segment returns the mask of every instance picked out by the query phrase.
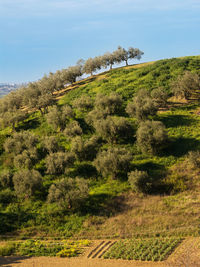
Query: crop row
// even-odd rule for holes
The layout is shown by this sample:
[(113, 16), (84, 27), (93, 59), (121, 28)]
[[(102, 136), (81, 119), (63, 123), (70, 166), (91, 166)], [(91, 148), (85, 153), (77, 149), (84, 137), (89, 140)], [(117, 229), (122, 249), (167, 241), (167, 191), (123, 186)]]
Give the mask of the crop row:
[(181, 239), (179, 238), (163, 238), (165, 239), (157, 238), (152, 238), (150, 239), (140, 239), (122, 240), (117, 242), (105, 253), (104, 258), (107, 259), (122, 259), (131, 260), (152, 261), (162, 261), (166, 259), (173, 251), (181, 241)]
[(42, 241), (28, 240), (24, 242), (8, 242), (4, 245), (0, 247), (0, 256), (20, 255), (23, 256), (52, 256), (69, 257), (73, 257), (77, 256), (82, 253), (85, 247), (89, 246), (91, 242), (87, 240), (81, 240), (77, 241), (65, 240), (57, 242), (53, 241), (49, 242)]

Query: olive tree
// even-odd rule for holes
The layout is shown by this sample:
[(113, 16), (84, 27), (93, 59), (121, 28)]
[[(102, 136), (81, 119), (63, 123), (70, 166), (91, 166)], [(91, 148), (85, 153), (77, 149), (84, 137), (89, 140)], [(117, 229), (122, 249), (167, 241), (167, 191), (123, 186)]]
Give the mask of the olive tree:
[(71, 66), (68, 68), (62, 71), (62, 79), (64, 83), (64, 84), (71, 83), (71, 84), (75, 83), (77, 78), (81, 76), (82, 76), (82, 67), (81, 65), (77, 65), (75, 66)]
[(120, 95), (114, 92), (113, 92), (109, 95), (97, 94), (95, 101), (95, 107), (98, 111), (99, 109), (103, 111), (109, 115), (114, 114), (118, 114), (120, 111), (121, 113), (123, 101)]
[(77, 98), (73, 101), (73, 107), (78, 109), (82, 111), (87, 111), (93, 108), (93, 102), (90, 96), (86, 95), (82, 95), (81, 97)]
[(143, 153), (148, 153), (153, 154), (157, 152), (161, 149), (163, 145), (167, 140), (168, 139), (166, 129), (162, 122), (158, 121), (145, 121), (140, 124), (138, 129), (136, 133), (137, 143), (138, 147), (140, 148)]
[(34, 170), (21, 170), (17, 172), (16, 172), (13, 177), (14, 188), (18, 197), (24, 197), (29, 198), (34, 195), (37, 190), (41, 189), (42, 183), (42, 177), (38, 171)]
[(74, 113), (71, 107), (67, 105), (64, 105), (60, 110), (57, 106), (53, 106), (52, 108), (46, 116), (47, 122), (52, 126), (54, 130), (60, 129), (62, 132), (65, 128), (68, 121), (69, 122), (70, 119), (74, 118)]
[(158, 108), (155, 101), (154, 100), (150, 95), (150, 94), (147, 90), (143, 89), (141, 89), (141, 91), (140, 89), (135, 97), (134, 97), (132, 102), (129, 102), (126, 108), (126, 111), (130, 116), (135, 117), (136, 117), (138, 121), (142, 121), (147, 119), (149, 115), (155, 115), (158, 109)]
[(74, 137), (78, 135), (82, 135), (83, 133), (82, 129), (77, 121), (73, 121), (69, 123), (66, 127), (64, 131), (64, 135), (68, 136), (69, 137)]
[(20, 154), (16, 155), (14, 158), (14, 163), (15, 167), (19, 169), (24, 168), (31, 169), (36, 162), (38, 158), (38, 156), (37, 149), (34, 149), (30, 150), (25, 150)]
[(48, 202), (51, 203), (56, 203), (60, 205), (63, 209), (68, 209), (75, 208), (79, 207), (88, 196), (89, 191), (88, 190), (88, 184), (84, 179), (78, 178), (73, 179), (71, 178), (64, 178), (59, 181), (51, 186), (49, 190), (48, 198)]
[(9, 188), (7, 187), (12, 188), (13, 186), (13, 182), (12, 180), (13, 174), (11, 170), (4, 169), (0, 174), (0, 185), (4, 188)]
[(136, 169), (136, 170), (129, 173), (128, 174), (128, 181), (130, 185), (132, 190), (135, 192), (143, 192), (143, 193), (148, 191), (148, 185), (149, 177), (146, 171), (140, 171)]
[(167, 104), (168, 94), (164, 88), (158, 87), (160, 88), (153, 89), (151, 92), (151, 96), (155, 104), (155, 105), (157, 108), (166, 107)]
[(86, 60), (84, 65), (83, 68), (83, 72), (87, 74), (91, 74), (92, 77), (94, 71), (95, 73), (96, 71), (101, 69), (102, 63), (101, 57), (96, 57), (94, 58), (90, 58)]
[(12, 137), (7, 138), (4, 144), (4, 148), (7, 153), (12, 153), (15, 155), (21, 154), (24, 150), (34, 151), (38, 142), (38, 138), (33, 134), (27, 131), (22, 131), (24, 132), (14, 133)]
[(200, 99), (199, 95), (200, 85), (200, 77), (198, 74), (187, 71), (182, 75), (178, 76), (177, 80), (175, 80), (172, 84), (172, 90), (175, 96), (184, 98), (187, 100), (194, 94), (198, 94), (195, 96), (199, 99)]
[(54, 136), (47, 136), (43, 138), (42, 143), (43, 150), (49, 153), (49, 154), (52, 153), (58, 152), (61, 148), (59, 147), (57, 138)]
[(119, 148), (115, 147), (112, 148), (112, 147), (98, 153), (96, 158), (94, 161), (94, 166), (96, 167), (97, 171), (101, 173), (102, 175), (106, 177), (110, 176), (112, 179), (116, 179), (118, 177), (119, 173), (123, 173), (121, 172), (127, 173), (129, 169), (130, 162), (132, 158), (131, 154), (124, 149)]
[(105, 53), (102, 57), (102, 66), (105, 68), (107, 68), (109, 65), (110, 69), (111, 70), (113, 66), (116, 62), (116, 58), (114, 54), (109, 52)]
[(115, 117), (109, 116), (105, 119), (101, 119), (101, 120), (94, 121), (94, 127), (96, 131), (96, 133), (102, 137), (102, 138), (111, 143), (116, 143), (118, 139), (119, 140), (121, 139), (123, 140), (131, 137), (132, 133), (132, 127), (128, 120), (126, 118), (122, 117)]
[(97, 136), (93, 136), (89, 139), (88, 140), (84, 140), (79, 136), (78, 136), (74, 138), (71, 143), (71, 151), (76, 154), (76, 157), (80, 160), (93, 160), (97, 153), (100, 146), (99, 138)]
[(66, 168), (72, 167), (75, 160), (74, 154), (70, 152), (55, 152), (57, 153), (52, 153), (48, 155), (47, 156), (45, 161), (46, 163), (47, 173), (52, 174), (62, 174), (65, 172)]

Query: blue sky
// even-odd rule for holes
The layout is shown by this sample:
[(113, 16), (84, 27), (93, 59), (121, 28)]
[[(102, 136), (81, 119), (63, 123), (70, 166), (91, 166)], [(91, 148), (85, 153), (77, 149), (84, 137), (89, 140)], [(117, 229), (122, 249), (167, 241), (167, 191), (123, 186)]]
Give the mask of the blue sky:
[(85, 59), (102, 54), (106, 52), (115, 50), (119, 44), (127, 49), (129, 46), (136, 47), (144, 51), (144, 55), (141, 61), (149, 61), (158, 59), (200, 54), (200, 36), (199, 32), (200, 22), (200, 0), (168, 0), (164, 1), (156, 0), (59, 0), (0, 0), (0, 82), (25, 82), (37, 80), (45, 74), (76, 64), (77, 60), (81, 58)]

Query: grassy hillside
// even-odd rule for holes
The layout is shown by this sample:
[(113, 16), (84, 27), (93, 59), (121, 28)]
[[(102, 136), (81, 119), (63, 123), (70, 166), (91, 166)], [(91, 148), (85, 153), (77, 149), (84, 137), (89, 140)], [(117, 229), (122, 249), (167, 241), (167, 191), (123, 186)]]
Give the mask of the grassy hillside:
[(170, 85), (172, 81), (176, 79), (178, 75), (182, 74), (186, 70), (194, 72), (198, 72), (200, 69), (200, 56), (195, 56), (193, 57), (175, 58), (153, 62), (140, 64), (121, 68), (114, 69), (110, 71), (100, 74), (82, 81), (73, 87), (77, 90), (72, 90), (67, 94), (60, 100), (60, 104), (70, 103), (74, 99), (84, 94), (94, 96), (98, 93), (103, 93), (108, 94), (113, 91), (119, 93), (126, 101), (132, 97), (139, 89), (144, 88), (148, 90), (151, 90), (157, 87), (163, 87), (170, 92)]
[[(82, 157), (76, 159), (72, 166), (62, 173), (56, 174), (48, 173), (46, 163), (48, 154), (43, 146), (43, 138), (52, 136), (56, 138), (61, 151), (72, 152), (73, 139), (66, 135), (59, 129), (55, 129), (49, 124), (46, 116), (42, 116), (38, 111), (30, 112), (28, 118), (19, 123), (16, 129), (17, 133), (27, 131), (35, 135), (38, 140), (35, 147), (39, 156), (33, 163), (32, 169), (37, 170), (42, 177), (42, 185), (30, 197), (24, 196), (19, 196), (11, 181), (1, 182), (0, 193), (0, 234), (4, 235), (31, 236), (87, 237), (91, 238), (112, 237), (187, 235), (199, 235), (199, 221), (198, 208), (200, 204), (199, 191), (199, 178), (200, 167), (194, 167), (188, 156), (189, 151), (198, 151), (200, 147), (200, 127), (199, 104), (195, 101), (186, 103), (168, 101), (168, 106), (163, 110), (158, 111), (151, 119), (163, 122), (166, 127), (168, 135), (168, 141), (159, 153), (154, 155), (143, 153), (137, 148), (135, 137), (138, 126), (135, 118), (129, 118), (125, 111), (126, 105), (139, 90), (143, 88), (149, 91), (162, 86), (171, 96), (171, 82), (186, 70), (196, 73), (200, 72), (200, 56), (192, 57), (177, 58), (142, 64), (115, 69), (99, 74), (76, 83), (55, 94), (58, 107), (62, 108), (84, 95), (90, 96), (94, 100), (98, 92), (108, 95), (112, 92), (116, 92), (121, 96), (123, 101), (120, 113), (114, 115), (118, 119), (123, 116), (132, 125), (132, 133), (128, 140), (122, 138), (112, 143), (101, 137), (96, 144), (97, 152), (104, 151), (110, 147), (125, 148), (132, 156), (129, 171), (136, 170), (147, 171), (149, 176), (148, 187), (148, 192), (142, 193), (133, 193), (127, 179), (127, 173), (120, 174), (115, 180), (108, 175), (100, 174), (94, 164), (94, 159)], [(87, 182), (89, 187), (89, 194), (83, 203), (77, 207), (63, 209), (61, 204), (51, 203), (47, 201), (50, 187), (66, 177), (74, 179), (78, 177)], [(15, 164), (15, 155), (5, 151), (5, 142), (13, 136), (12, 129), (8, 127), (2, 127), (0, 131), (0, 175), (5, 171), (10, 171), (12, 175), (23, 169)], [(86, 143), (90, 138), (98, 133), (87, 121), (88, 111), (83, 111), (73, 108), (75, 115), (69, 122), (77, 121), (80, 125), (83, 132), (82, 139)]]

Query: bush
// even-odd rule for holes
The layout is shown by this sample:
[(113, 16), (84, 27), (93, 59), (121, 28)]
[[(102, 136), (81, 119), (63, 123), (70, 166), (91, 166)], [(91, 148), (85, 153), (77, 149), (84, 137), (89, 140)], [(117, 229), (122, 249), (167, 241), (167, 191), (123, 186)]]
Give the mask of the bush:
[(47, 156), (45, 161), (46, 163), (47, 173), (52, 174), (62, 174), (64, 173), (66, 168), (72, 166), (75, 160), (74, 154), (70, 152), (59, 152), (55, 153), (52, 153)]
[(93, 160), (96, 155), (100, 145), (99, 139), (97, 136), (93, 136), (89, 139), (84, 141), (81, 137), (77, 136), (72, 140), (71, 147), (71, 151), (76, 154), (77, 158), (80, 160)]
[(95, 101), (95, 108), (98, 110), (102, 110), (108, 114), (108, 115), (117, 114), (122, 111), (122, 104), (123, 102), (121, 96), (114, 92), (112, 92), (109, 96), (101, 94), (97, 94)]
[(83, 133), (83, 132), (78, 122), (76, 121), (72, 121), (72, 122), (68, 124), (64, 131), (64, 135), (71, 137), (74, 137), (78, 135), (82, 135)]
[(136, 169), (136, 170), (129, 173), (128, 174), (128, 181), (130, 185), (132, 190), (136, 192), (148, 192), (148, 182), (149, 178), (147, 172), (145, 171), (140, 171)]
[(168, 96), (168, 94), (164, 88), (159, 88), (161, 87), (157, 88), (153, 90), (152, 89), (151, 96), (152, 98), (155, 102), (156, 107), (158, 108), (162, 107), (166, 107)]
[(5, 189), (1, 191), (0, 192), (0, 203), (6, 205), (7, 205), (16, 199), (15, 194), (15, 193), (8, 188)]
[(12, 182), (13, 172), (12, 174), (11, 170), (5, 170), (7, 169), (3, 170), (0, 174), (0, 183), (3, 188), (9, 188), (7, 187), (12, 188), (13, 186), (13, 180)]
[[(189, 99), (196, 91), (198, 92), (200, 88), (200, 77), (198, 74), (187, 71), (182, 75), (178, 76), (177, 80), (172, 83), (172, 92), (173, 92), (175, 96), (182, 97), (182, 98)], [(199, 92), (198, 94), (198, 100), (199, 98)]]
[(44, 137), (42, 141), (42, 143), (43, 149), (49, 153), (53, 153), (58, 152), (58, 151), (60, 148), (58, 144), (58, 141), (56, 137), (54, 136), (46, 136), (48, 137)]
[(93, 102), (90, 96), (84, 95), (82, 95), (82, 96), (78, 98), (73, 101), (73, 107), (78, 109), (82, 111), (87, 111), (91, 109), (92, 109), (93, 105)]
[(17, 243), (8, 243), (0, 247), (0, 256), (11, 256), (15, 253), (17, 245), (15, 244)]
[(13, 178), (14, 188), (18, 197), (23, 196), (29, 198), (34, 195), (37, 190), (41, 190), (42, 182), (42, 177), (38, 171), (34, 170), (21, 170), (14, 174)]
[(7, 153), (14, 153), (14, 155), (16, 155), (20, 154), (25, 150), (34, 150), (38, 142), (38, 138), (34, 135), (31, 133), (27, 131), (23, 131), (25, 132), (14, 133), (13, 136), (7, 139), (4, 144), (4, 148)]
[(99, 152), (94, 162), (94, 166), (96, 167), (97, 171), (101, 173), (104, 176), (111, 176), (112, 179), (116, 179), (118, 177), (119, 173), (127, 173), (129, 169), (129, 165), (132, 158), (131, 154), (124, 149), (118, 148), (108, 148), (108, 150), (106, 151)]
[(147, 122), (142, 122), (139, 127), (136, 134), (137, 140), (137, 144), (143, 153), (148, 153), (153, 154), (161, 150), (162, 146), (167, 140), (167, 133), (165, 127), (162, 122), (158, 121), (145, 121)]
[(69, 122), (70, 119), (74, 118), (74, 113), (71, 107), (67, 105), (64, 105), (62, 109), (58, 109), (58, 107), (56, 106), (52, 107), (52, 108), (46, 116), (47, 122), (52, 126), (54, 130), (58, 130), (62, 131), (65, 129), (67, 122)]
[(130, 138), (132, 134), (132, 127), (128, 120), (123, 117), (114, 117), (108, 116), (106, 119), (98, 120), (94, 122), (94, 126), (96, 130), (97, 135), (98, 134), (104, 139), (111, 143), (115, 143), (118, 141), (117, 140)]
[(135, 97), (134, 97), (132, 102), (129, 102), (126, 108), (126, 111), (130, 116), (135, 117), (136, 117), (138, 121), (144, 120), (148, 118), (150, 114), (151, 116), (155, 115), (157, 111), (157, 107), (156, 103), (152, 98), (150, 94), (147, 90), (143, 89), (141, 89), (141, 91), (140, 89)]
[(69, 209), (78, 207), (87, 197), (88, 195), (88, 186), (87, 182), (83, 179), (79, 178), (71, 179), (73, 178), (63, 178), (55, 184), (51, 185), (50, 190), (49, 188), (48, 202), (52, 203), (53, 202), (54, 202), (60, 205), (65, 209)]
[(190, 151), (187, 156), (187, 158), (189, 162), (189, 164), (191, 164), (193, 168), (200, 168), (200, 151)]
[(15, 155), (14, 162), (15, 167), (21, 169), (19, 168), (24, 168), (31, 169), (36, 162), (38, 158), (37, 150), (35, 149), (31, 149), (33, 150), (25, 150), (20, 154), (16, 156)]

